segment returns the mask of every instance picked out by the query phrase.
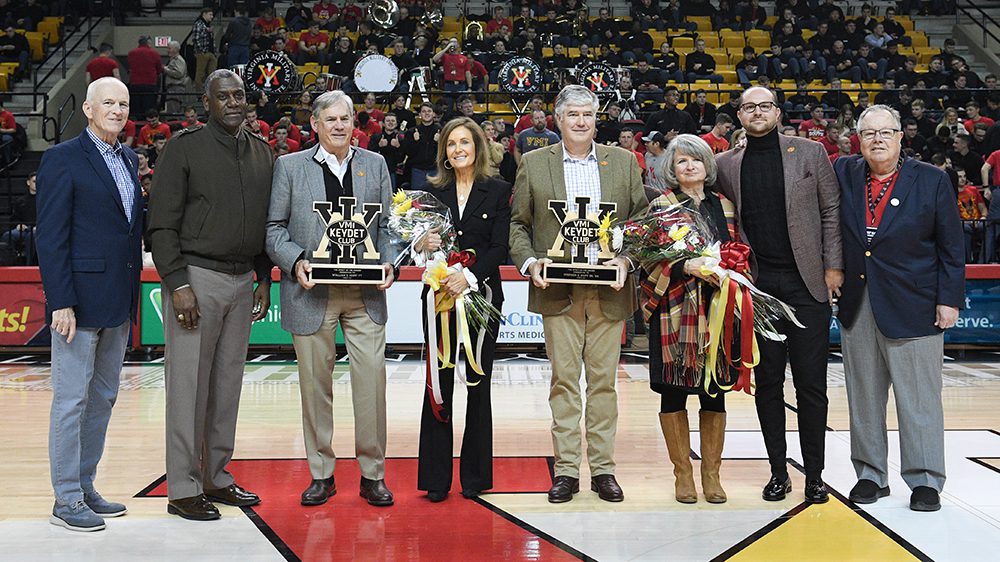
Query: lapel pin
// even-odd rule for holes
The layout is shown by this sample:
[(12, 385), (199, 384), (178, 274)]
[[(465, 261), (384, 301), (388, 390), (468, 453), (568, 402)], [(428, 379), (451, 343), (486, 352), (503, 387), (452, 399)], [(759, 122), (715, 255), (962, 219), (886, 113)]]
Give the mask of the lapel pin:
[(357, 174), (360, 177), (364, 177), (365, 173), (364, 171), (358, 171)]
[(602, 166), (607, 166), (608, 164), (608, 162), (606, 161), (601, 161), (600, 164)]
[(488, 218), (488, 216), (485, 212), (482, 216), (482, 217), (484, 220)]
[(791, 146), (787, 148), (787, 152), (791, 153), (795, 152), (796, 148), (793, 146)]
[(898, 198), (893, 198), (890, 200), (890, 204), (895, 207), (896, 205), (897, 207), (900, 203), (900, 202)]

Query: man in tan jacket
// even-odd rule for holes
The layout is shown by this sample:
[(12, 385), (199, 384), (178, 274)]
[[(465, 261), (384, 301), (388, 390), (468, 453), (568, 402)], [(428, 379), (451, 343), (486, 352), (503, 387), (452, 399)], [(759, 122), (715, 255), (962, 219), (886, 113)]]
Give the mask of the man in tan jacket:
[[(614, 446), (617, 422), (617, 400), (615, 381), (624, 321), (637, 309), (632, 279), (624, 273), (632, 266), (624, 256), (603, 263), (619, 267), (626, 283), (616, 286), (549, 284), (542, 279), (542, 266), (551, 260), (546, 257), (562, 226), (548, 206), (550, 200), (572, 201), (584, 195), (594, 202), (614, 202), (617, 206), (615, 218), (622, 221), (642, 216), (648, 208), (636, 156), (623, 149), (594, 144), (598, 98), (584, 86), (568, 86), (561, 91), (555, 102), (556, 121), (563, 135), (560, 143), (525, 154), (520, 163), (514, 189), (510, 243), (510, 255), (523, 274), (530, 276), (528, 309), (543, 316), (547, 353), (553, 365), (549, 401), (553, 416), (552, 434), (555, 455), (554, 480), (548, 496), (551, 503), (568, 502), (579, 489), (581, 454), (580, 418), (583, 410), (580, 383), (581, 368), (586, 371), (587, 394), (586, 425), (591, 487), (604, 501), (621, 501), (625, 498), (614, 477)], [(589, 264), (598, 263), (596, 243), (586, 247)]]

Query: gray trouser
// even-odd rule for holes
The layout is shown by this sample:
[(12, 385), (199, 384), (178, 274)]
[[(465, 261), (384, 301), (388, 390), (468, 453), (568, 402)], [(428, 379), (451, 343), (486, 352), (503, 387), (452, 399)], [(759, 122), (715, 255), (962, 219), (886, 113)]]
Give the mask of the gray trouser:
[(97, 466), (103, 454), (107, 428), (117, 396), (123, 360), (131, 324), (126, 321), (117, 327), (100, 329), (78, 328), (73, 341), (68, 343), (67, 338), (51, 329), (51, 349), (53, 398), (50, 413), (49, 445), (50, 473), (56, 500), (59, 504), (70, 505), (83, 500), (84, 494), (95, 491), (94, 483)]
[(944, 432), (942, 398), (943, 334), (915, 338), (899, 339), (886, 338), (877, 328), (866, 288), (853, 327), (843, 329), (843, 351), (850, 420), (852, 461), (859, 479), (871, 480), (883, 487), (888, 485), (886, 410), (889, 388), (893, 387), (899, 430), (902, 478), (910, 488), (925, 486), (941, 491), (945, 481)]
[(165, 340), (166, 429), (166, 456), (168, 491), (170, 500), (200, 495), (204, 489), (223, 489), (235, 481), (225, 468), (233, 456), (237, 416), (252, 318), (253, 272), (232, 275), (188, 265), (189, 281), (197, 299), (200, 316), (197, 329), (187, 330), (178, 323), (169, 290), (164, 285), (162, 291)]

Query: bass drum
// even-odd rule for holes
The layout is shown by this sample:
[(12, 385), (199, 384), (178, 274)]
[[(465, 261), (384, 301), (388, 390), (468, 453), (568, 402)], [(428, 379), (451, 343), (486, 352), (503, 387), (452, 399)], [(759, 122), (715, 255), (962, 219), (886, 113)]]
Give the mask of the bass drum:
[(360, 92), (391, 92), (396, 88), (399, 78), (399, 73), (398, 69), (391, 59), (383, 55), (373, 54), (362, 58), (356, 63), (353, 74), (354, 84)]

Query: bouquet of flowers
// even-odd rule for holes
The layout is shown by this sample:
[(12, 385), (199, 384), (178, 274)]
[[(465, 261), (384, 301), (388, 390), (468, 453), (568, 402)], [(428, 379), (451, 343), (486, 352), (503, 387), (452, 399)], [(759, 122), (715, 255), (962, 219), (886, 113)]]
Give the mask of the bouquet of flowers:
[[(791, 308), (780, 300), (757, 289), (748, 278), (750, 248), (743, 243), (731, 241), (720, 243), (709, 224), (700, 214), (679, 204), (664, 206), (651, 206), (650, 213), (644, 218), (627, 222), (613, 228), (611, 233), (613, 249), (628, 252), (637, 258), (645, 271), (650, 273), (643, 285), (644, 293), (655, 297), (650, 301), (658, 303), (670, 284), (670, 267), (687, 259), (706, 258), (701, 272), (720, 288), (714, 293), (708, 312), (705, 390), (713, 383), (723, 390), (738, 389), (751, 393), (750, 370), (758, 363), (759, 355), (755, 333), (778, 342), (786, 338), (775, 330), (774, 321), (786, 319), (801, 327)], [(725, 384), (725, 374), (720, 372), (723, 356), (740, 371), (739, 379), (733, 384)], [(740, 350), (740, 356), (734, 360), (731, 356), (733, 346)], [(646, 308), (647, 315), (654, 312)], [(738, 314), (739, 324), (734, 323)]]
[(446, 253), (454, 247), (455, 241), (455, 234), (449, 208), (433, 195), (424, 191), (416, 190), (398, 190), (392, 197), (388, 222), (390, 230), (411, 248), (415, 242), (432, 229), (437, 228), (442, 239), (441, 251)]
[[(455, 231), (448, 207), (426, 191), (399, 191), (393, 196), (388, 228), (409, 245), (406, 254), (423, 235), (436, 228), (442, 239), (442, 245), (426, 262), (422, 280), (433, 293), (433, 299), (427, 299), (425, 311), (429, 349), (435, 349), (433, 365), (430, 351), (427, 355), (427, 380), (432, 392), (432, 410), (438, 420), (444, 422), (439, 371), (455, 367), (460, 349), (464, 347), (470, 368), (479, 375), (485, 376), (481, 363), (481, 349), (492, 320), (502, 319), (500, 311), (492, 304), (489, 287), (483, 283), (480, 291), (468, 287), (460, 295), (454, 295), (444, 288), (446, 278), (475, 264), (476, 256), (473, 250), (461, 251), (457, 249)], [(451, 349), (450, 316), (453, 310), (456, 315), (457, 347)], [(471, 331), (478, 332), (478, 341), (473, 345)], [(471, 382), (465, 378), (466, 385), (475, 386), (479, 381)], [(441, 334), (437, 334), (440, 321)]]

